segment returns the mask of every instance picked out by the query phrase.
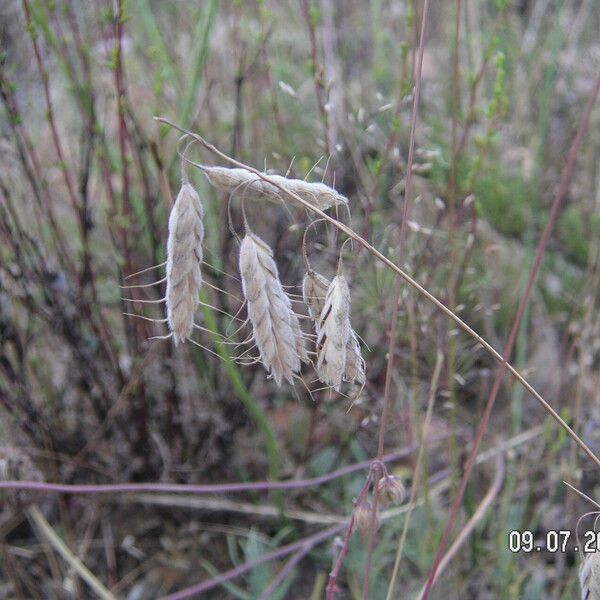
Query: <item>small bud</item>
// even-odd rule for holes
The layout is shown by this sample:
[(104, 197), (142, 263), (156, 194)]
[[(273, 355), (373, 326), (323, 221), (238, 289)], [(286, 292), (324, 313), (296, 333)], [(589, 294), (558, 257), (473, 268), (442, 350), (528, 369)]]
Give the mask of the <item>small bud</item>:
[(404, 486), (399, 478), (387, 475), (383, 476), (377, 484), (377, 492), (379, 495), (380, 502), (384, 505), (398, 504), (402, 503), (405, 497), (406, 491)]
[[(354, 519), (356, 527), (361, 534), (366, 535), (368, 534), (370, 528), (372, 509), (371, 503), (367, 502), (363, 502), (355, 508)], [(376, 529), (379, 529), (380, 523), (378, 514), (376, 517)]]

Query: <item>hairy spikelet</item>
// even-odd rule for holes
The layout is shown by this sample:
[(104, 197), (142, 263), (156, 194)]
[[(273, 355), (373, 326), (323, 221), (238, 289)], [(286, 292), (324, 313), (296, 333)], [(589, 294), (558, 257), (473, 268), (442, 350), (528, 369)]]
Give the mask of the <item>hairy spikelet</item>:
[(348, 201), (346, 197), (340, 194), (334, 189), (321, 182), (311, 183), (298, 179), (290, 179), (277, 175), (270, 175), (272, 180), (317, 208), (321, 210), (325, 210), (333, 206), (342, 204), (347, 205)]
[(366, 382), (366, 365), (361, 353), (360, 344), (356, 333), (351, 327), (346, 353), (346, 363), (343, 377), (345, 381), (354, 381), (362, 385)]
[(212, 167), (202, 165), (202, 169), (210, 184), (216, 188), (229, 194), (235, 193), (244, 198), (251, 200), (270, 200), (277, 203), (280, 199), (280, 191), (275, 187), (260, 179), (257, 175), (246, 169), (240, 168)]
[(320, 380), (338, 390), (341, 384), (345, 369), (347, 353), (347, 346), (350, 335), (350, 321), (349, 317), (350, 301), (350, 294), (347, 282), (343, 275), (337, 275), (332, 281), (327, 292), (324, 305), (317, 323), (317, 362), (316, 367)]
[[(251, 200), (269, 200), (275, 202), (292, 199), (277, 187), (261, 179), (254, 173), (246, 169), (238, 168), (213, 167), (202, 165), (201, 168), (211, 185), (230, 194), (235, 192), (244, 198)], [(310, 204), (322, 210), (341, 204), (347, 205), (348, 201), (346, 197), (340, 194), (332, 188), (322, 183), (311, 183), (296, 179), (291, 179), (278, 175), (267, 175), (271, 180), (284, 188), (297, 195)]]
[[(315, 323), (317, 330), (317, 335), (319, 335), (319, 320), (324, 308), (326, 299), (331, 283), (323, 276), (311, 270), (305, 274), (303, 281), (303, 297), (308, 309), (310, 316)], [(365, 363), (362, 357), (358, 336), (350, 325), (348, 339), (345, 351), (345, 361), (342, 379), (345, 381), (354, 381), (364, 385), (365, 382)], [(349, 303), (349, 293), (348, 295), (348, 305)]]
[(308, 308), (309, 314), (313, 321), (317, 321), (323, 309), (328, 289), (330, 285), (330, 281), (315, 271), (309, 270), (304, 276), (302, 285), (304, 301)]
[(168, 227), (169, 231), (167, 245), (167, 284), (166, 299), (168, 324), (171, 331), (175, 345), (190, 337), (193, 327), (193, 317), (199, 301), (198, 294), (202, 284), (201, 265), (203, 256), (202, 245), (204, 235), (202, 206), (199, 196), (193, 187), (187, 182), (182, 185), (170, 214)]
[(271, 248), (266, 243), (253, 233), (247, 233), (241, 243), (239, 264), (244, 296), (247, 302), (248, 317), (252, 326), (254, 340), (258, 349), (262, 363), (279, 386), (284, 379), (293, 384), (293, 376), (300, 371), (301, 360), (307, 361), (308, 359), (298, 318), (292, 310), (291, 301), (282, 288)]
[(592, 552), (585, 557), (580, 569), (579, 575), (581, 590), (581, 596), (582, 600), (600, 600), (600, 553), (596, 552)]

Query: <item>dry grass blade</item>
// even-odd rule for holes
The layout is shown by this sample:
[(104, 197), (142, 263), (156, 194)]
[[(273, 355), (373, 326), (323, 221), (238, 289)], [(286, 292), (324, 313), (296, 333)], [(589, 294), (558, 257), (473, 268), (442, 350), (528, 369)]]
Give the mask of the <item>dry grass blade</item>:
[[(311, 205), (321, 210), (342, 204), (347, 205), (348, 201), (346, 197), (340, 194), (334, 189), (320, 182), (312, 183), (297, 179), (291, 179), (278, 175), (268, 175), (274, 184), (265, 181), (250, 170), (239, 168), (214, 167), (192, 163), (202, 170), (211, 185), (230, 194), (239, 192), (244, 199), (255, 200), (267, 200), (275, 202), (292, 199), (295, 194)], [(283, 190), (288, 191), (290, 195), (286, 195)]]
[(194, 313), (199, 303), (198, 293), (202, 284), (201, 265), (203, 256), (202, 245), (204, 234), (202, 205), (196, 190), (188, 183), (184, 183), (177, 197), (169, 218), (169, 232), (167, 246), (167, 289), (166, 296), (168, 325), (171, 331), (175, 345), (188, 339), (192, 333)]
[(293, 311), (290, 300), (283, 290), (271, 249), (266, 243), (249, 231), (241, 242), (239, 264), (244, 296), (247, 302), (248, 316), (252, 326), (254, 341), (259, 351), (261, 361), (279, 386), (284, 379), (293, 384), (294, 374), (300, 371), (302, 361), (309, 362), (298, 318)]

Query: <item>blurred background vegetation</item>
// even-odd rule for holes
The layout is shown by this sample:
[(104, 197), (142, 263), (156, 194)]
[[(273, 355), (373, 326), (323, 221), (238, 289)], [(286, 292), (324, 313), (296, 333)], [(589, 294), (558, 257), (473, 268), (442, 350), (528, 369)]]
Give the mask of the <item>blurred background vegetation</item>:
[[(0, 477), (80, 483), (149, 482), (208, 483), (313, 477), (375, 456), (387, 358), (393, 276), (361, 251), (346, 252), (344, 265), (352, 285), (352, 324), (364, 341), (368, 383), (351, 409), (349, 399), (321, 390), (311, 398), (303, 386), (277, 389), (259, 366), (246, 368), (197, 348), (147, 339), (165, 333), (163, 326), (125, 315), (131, 312), (161, 319), (162, 307), (122, 301), (124, 276), (164, 262), (167, 218), (180, 178), (176, 133), (152, 120), (156, 114), (196, 131), (225, 152), (257, 168), (332, 184), (350, 199), (353, 228), (393, 260), (403, 201), (416, 44), (423, 6), (422, 0), (182, 1), (3, 0), (0, 9)], [(404, 264), (412, 275), (501, 352), (566, 155), (600, 64), (600, 12), (594, 0), (433, 1), (427, 25), (412, 205)], [(4, 495), (0, 516), (0, 596), (8, 598), (84, 598), (96, 596), (40, 536), (25, 507), (34, 501), (57, 533), (116, 598), (154, 599), (215, 575), (347, 517), (366, 474), (360, 471), (315, 489), (221, 497)], [(507, 547), (507, 531), (530, 528), (542, 540), (548, 529), (574, 529), (579, 515), (593, 508), (564, 487), (564, 478), (597, 499), (599, 475), (521, 388), (505, 378), (483, 449), (506, 448), (502, 490), (432, 592), (435, 598), (577, 598), (579, 558), (573, 553), (512, 554)], [(414, 598), (426, 577), (494, 371), (494, 361), (422, 298), (403, 288), (386, 449), (411, 448), (422, 437), (427, 448), (427, 473), (411, 523), (399, 577), (399, 598)], [(518, 337), (513, 363), (596, 452), (600, 452), (598, 387), (600, 251), (600, 112), (597, 108)], [(237, 245), (227, 223), (227, 199), (210, 188), (200, 173), (191, 173), (206, 211), (206, 279), (238, 297), (237, 266)], [(301, 234), (309, 219), (302, 211), (248, 205), (249, 219), (275, 250), (284, 284), (298, 284), (302, 279)], [(312, 550), (291, 572), (272, 598), (321, 598), (338, 544), (330, 540)], [(400, 514), (383, 522), (373, 563), (371, 597), (384, 599), (404, 518)], [(275, 560), (202, 597), (258, 599), (284, 563)], [(342, 598), (359, 598), (367, 542), (355, 534), (339, 583)], [(206, 287), (202, 323), (223, 333), (239, 306), (235, 298)], [(469, 484), (459, 519), (471, 517), (497, 474), (494, 460), (481, 460)], [(337, 261), (336, 236), (325, 228), (309, 233), (311, 262), (329, 277)], [(444, 357), (432, 422), (425, 432), (420, 429), (438, 352)], [(416, 463), (414, 451), (389, 467), (409, 487)], [(162, 285), (125, 292), (140, 301), (162, 298)], [(192, 159), (217, 164), (214, 157), (194, 148)], [(159, 269), (132, 281), (148, 283), (163, 277)], [(199, 332), (198, 341), (215, 350), (211, 335)], [(232, 202), (233, 222), (241, 228), (239, 206)]]

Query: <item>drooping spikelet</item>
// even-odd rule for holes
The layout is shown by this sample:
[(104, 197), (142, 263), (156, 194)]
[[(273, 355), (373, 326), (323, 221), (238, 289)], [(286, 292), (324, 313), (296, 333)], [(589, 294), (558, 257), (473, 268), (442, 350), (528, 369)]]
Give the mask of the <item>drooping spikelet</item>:
[(333, 206), (342, 204), (347, 205), (348, 201), (346, 197), (340, 194), (334, 189), (323, 183), (318, 182), (312, 183), (297, 179), (291, 179), (276, 175), (271, 175), (270, 178), (275, 182), (291, 192), (296, 194), (305, 201), (321, 210), (325, 210)]
[(343, 379), (346, 381), (354, 381), (362, 385), (365, 383), (366, 379), (365, 375), (366, 365), (361, 353), (359, 340), (355, 331), (351, 327), (346, 352), (346, 362)]
[[(303, 281), (303, 297), (308, 309), (310, 316), (315, 323), (318, 338), (319, 336), (319, 321), (325, 305), (326, 299), (331, 283), (323, 276), (310, 269), (305, 275)], [(345, 350), (345, 361), (342, 378), (345, 381), (354, 381), (360, 384), (365, 384), (365, 363), (361, 353), (358, 337), (354, 330), (349, 325), (349, 332)], [(320, 378), (323, 382), (329, 383), (321, 378), (321, 373), (317, 367)], [(318, 352), (317, 357), (317, 364), (318, 366), (320, 356)], [(348, 311), (350, 299), (348, 292)], [(319, 344), (317, 341), (317, 352), (319, 349)]]
[(323, 276), (313, 270), (309, 270), (304, 276), (302, 285), (304, 301), (308, 308), (309, 315), (313, 321), (317, 321), (323, 309), (325, 302), (325, 298), (331, 282)]
[(582, 595), (581, 596), (582, 600), (600, 600), (600, 553), (596, 552), (592, 552), (585, 557), (579, 571), (579, 576)]
[(298, 318), (293, 311), (289, 297), (285, 293), (281, 284), (271, 248), (255, 234), (248, 232), (241, 243), (239, 264), (244, 296), (247, 302), (248, 317), (252, 326), (254, 340), (258, 349), (262, 363), (279, 386), (284, 379), (293, 384), (293, 376), (300, 371), (301, 361), (308, 361), (308, 358)]
[[(243, 168), (231, 168), (201, 165), (201, 168), (211, 185), (230, 194), (235, 193), (242, 197), (250, 200), (293, 201), (293, 198), (274, 185), (262, 179), (252, 172)], [(341, 204), (347, 204), (349, 200), (334, 189), (322, 183), (311, 183), (297, 179), (291, 179), (278, 175), (266, 175), (276, 184), (297, 195), (305, 201), (322, 210)]]
[(316, 368), (320, 379), (326, 384), (331, 386), (338, 391), (343, 378), (346, 363), (347, 349), (350, 333), (350, 321), (349, 317), (350, 301), (350, 294), (348, 285), (344, 275), (338, 274), (332, 281), (327, 292), (324, 305), (317, 323), (317, 361)]
[(204, 235), (203, 218), (203, 209), (199, 196), (191, 184), (184, 182), (180, 190), (170, 214), (168, 227), (167, 256), (167, 288), (166, 292), (167, 320), (175, 345), (186, 340), (192, 334), (194, 313), (199, 303), (198, 293), (202, 284), (201, 265), (203, 257), (202, 244)]
[(214, 167), (202, 165), (201, 168), (208, 180), (210, 184), (216, 188), (229, 194), (235, 193), (242, 198), (250, 200), (269, 200), (275, 202), (280, 200), (280, 190), (264, 181), (254, 173), (246, 169), (240, 168), (230, 168), (215, 166)]

